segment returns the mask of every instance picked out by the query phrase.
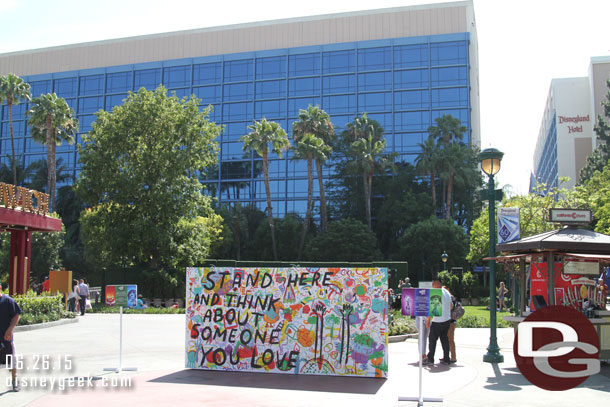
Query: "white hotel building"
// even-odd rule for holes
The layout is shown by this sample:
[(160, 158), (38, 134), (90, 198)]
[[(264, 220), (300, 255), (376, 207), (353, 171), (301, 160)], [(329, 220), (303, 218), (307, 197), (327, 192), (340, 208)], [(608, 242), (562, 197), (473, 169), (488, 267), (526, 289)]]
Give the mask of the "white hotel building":
[[(543, 183), (549, 188), (560, 186), (570, 189), (574, 187), (579, 179), (580, 171), (586, 164), (588, 155), (596, 148), (596, 136), (594, 129), (598, 115), (603, 115), (603, 109), (601, 104), (609, 90), (606, 83), (610, 75), (610, 56), (604, 57), (592, 57), (588, 77), (552, 79), (551, 84), (541, 125), (534, 156), (534, 171), (530, 187), (530, 192), (535, 186), (536, 181)], [(559, 177), (570, 177), (569, 182), (559, 185)]]

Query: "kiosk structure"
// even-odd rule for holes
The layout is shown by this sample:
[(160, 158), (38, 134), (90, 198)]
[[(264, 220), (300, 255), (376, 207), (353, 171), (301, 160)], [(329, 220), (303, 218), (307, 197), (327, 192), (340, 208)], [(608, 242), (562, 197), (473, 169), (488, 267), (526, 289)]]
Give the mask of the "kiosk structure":
[(28, 290), (31, 261), (31, 240), (32, 232), (60, 232), (62, 224), (61, 219), (48, 216), (49, 208), (49, 195), (22, 187), (4, 183), (0, 183), (0, 232), (11, 232), (11, 238), (9, 268), (9, 295), (25, 294)]
[(602, 309), (596, 296), (596, 283), (600, 275), (604, 274), (604, 267), (610, 264), (610, 236), (582, 228), (591, 220), (591, 214), (589, 210), (552, 209), (550, 221), (562, 224), (563, 228), (497, 245), (497, 250), (503, 254), (493, 258), (499, 263), (503, 263), (514, 277), (515, 286), (513, 288), (517, 316), (503, 318), (514, 323), (516, 330), (519, 323), (532, 311), (548, 305), (564, 305), (585, 313), (596, 328), (600, 339), (600, 359), (610, 359), (610, 311)]

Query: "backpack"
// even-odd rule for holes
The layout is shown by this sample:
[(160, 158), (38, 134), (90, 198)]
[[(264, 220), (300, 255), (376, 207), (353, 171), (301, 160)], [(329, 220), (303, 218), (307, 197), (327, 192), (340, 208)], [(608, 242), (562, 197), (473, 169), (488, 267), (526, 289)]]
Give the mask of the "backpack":
[(465, 313), (465, 309), (464, 308), (460, 302), (454, 299), (453, 304), (453, 308), (451, 311), (451, 319), (456, 320), (456, 321), (462, 317)]

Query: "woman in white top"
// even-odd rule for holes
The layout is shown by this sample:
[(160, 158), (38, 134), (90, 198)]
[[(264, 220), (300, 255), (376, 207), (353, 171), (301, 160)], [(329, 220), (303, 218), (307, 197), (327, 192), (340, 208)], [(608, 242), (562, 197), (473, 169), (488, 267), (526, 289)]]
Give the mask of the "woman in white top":
[(69, 293), (68, 298), (68, 311), (72, 312), (76, 312), (76, 307), (75, 305), (79, 303), (80, 299), (80, 294), (79, 296), (80, 291), (78, 286), (78, 282), (77, 280), (73, 280), (73, 288), (72, 292)]

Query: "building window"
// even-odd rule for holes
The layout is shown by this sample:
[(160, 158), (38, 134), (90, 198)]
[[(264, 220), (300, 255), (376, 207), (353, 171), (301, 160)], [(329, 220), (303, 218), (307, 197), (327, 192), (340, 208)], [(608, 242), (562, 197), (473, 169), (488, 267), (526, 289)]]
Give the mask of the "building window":
[(466, 42), (462, 41), (458, 42), (435, 43), (430, 45), (431, 63), (433, 65), (444, 65), (467, 64), (467, 47)]
[(96, 112), (104, 107), (104, 96), (98, 96), (96, 97), (88, 97), (79, 99), (78, 108), (78, 113), (92, 113)]
[(252, 131), (247, 127), (253, 123), (251, 122), (233, 122), (231, 123), (227, 123), (222, 134), (223, 141), (238, 141), (241, 137), (250, 133)]
[(283, 119), (286, 115), (286, 102), (283, 98), (279, 100), (273, 100), (259, 101), (255, 102), (255, 117), (260, 119), (264, 117), (269, 118)]
[(334, 76), (328, 76), (323, 78), (323, 94), (346, 93), (350, 93), (355, 92), (356, 88), (356, 75), (336, 75)]
[(127, 97), (127, 94), (118, 94), (116, 95), (112, 95), (106, 96), (105, 109), (105, 110), (110, 111), (111, 111), (114, 106), (121, 105)]
[(146, 69), (148, 70), (135, 71), (134, 75), (134, 83), (136, 91), (143, 87), (149, 90), (155, 89), (159, 86), (161, 82), (160, 73), (160, 69)]
[(392, 69), (392, 55), (390, 46), (381, 48), (359, 49), (358, 52), (358, 66), (360, 71)]
[(405, 89), (424, 88), (428, 88), (429, 84), (428, 76), (430, 71), (427, 69), (419, 69), (413, 70), (394, 71), (394, 85), (395, 89)]
[(224, 100), (227, 101), (253, 100), (253, 83), (239, 83), (237, 84), (232, 84), (224, 85)]
[(355, 50), (347, 50), (343, 51), (324, 52), (323, 56), (323, 73), (327, 74), (349, 72), (355, 71)]
[(374, 93), (358, 94), (358, 110), (363, 112), (367, 112), (390, 111), (392, 108), (392, 94), (389, 92), (382, 93)]
[(281, 78), (286, 76), (286, 59), (283, 55), (278, 57), (260, 58), (256, 60), (256, 79), (266, 79)]
[(104, 84), (104, 79), (103, 75), (94, 75), (90, 76), (85, 76), (80, 78), (80, 84), (79, 95), (95, 95), (102, 94), (104, 90), (103, 88)]
[(307, 54), (293, 55), (289, 56), (289, 76), (292, 77), (303, 76), (320, 75), (320, 54), (316, 53), (314, 54)]
[(463, 85), (467, 85), (468, 81), (467, 73), (467, 69), (464, 65), (460, 67), (451, 67), (435, 68), (431, 69), (431, 86), (446, 86)]
[(286, 80), (277, 80), (273, 81), (256, 82), (256, 98), (261, 99), (285, 97), (286, 93)]
[(227, 82), (250, 81), (253, 79), (253, 72), (254, 68), (252, 60), (237, 60), (233, 61), (226, 61), (224, 68), (224, 81)]
[(289, 87), (288, 94), (290, 96), (320, 95), (320, 77), (312, 77), (308, 78), (290, 79), (288, 87)]
[(371, 73), (358, 74), (358, 91), (367, 91), (386, 90), (391, 89), (392, 85), (392, 76), (391, 72), (375, 72)]
[(221, 64), (219, 61), (218, 63), (214, 63), (198, 64), (193, 66), (193, 85), (198, 85), (220, 83), (221, 81)]
[(46, 94), (52, 92), (52, 85), (50, 80), (46, 80), (44, 81), (35, 81), (29, 82), (31, 91), (32, 97), (38, 97), (42, 94)]
[(289, 117), (294, 117), (298, 116), (299, 110), (302, 109), (307, 109), (309, 105), (316, 106), (320, 106), (320, 98), (316, 97), (309, 97), (307, 98), (296, 98), (288, 100), (288, 113)]
[(124, 92), (132, 90), (132, 72), (119, 72), (117, 73), (111, 73), (107, 74), (107, 78), (106, 91), (109, 93)]
[(243, 103), (225, 103), (223, 113), (223, 120), (229, 121), (242, 120), (247, 120), (253, 118), (253, 106), (252, 102), (247, 102)]
[(330, 114), (345, 113), (349, 113), (356, 114), (356, 99), (355, 95), (339, 95), (335, 96), (326, 96), (322, 98), (322, 102), (323, 108), (326, 112)]
[(199, 87), (193, 88), (193, 92), (197, 98), (201, 99), (201, 104), (208, 104), (221, 102), (221, 89), (220, 85), (209, 86)]
[(64, 98), (77, 96), (77, 82), (76, 78), (65, 78), (63, 79), (58, 79), (54, 81), (54, 92), (60, 97)]
[(403, 68), (413, 68), (427, 66), (429, 65), (429, 50), (427, 44), (415, 44), (413, 45), (396, 46), (394, 49), (394, 68), (398, 69)]
[(190, 86), (191, 80), (191, 66), (178, 66), (176, 67), (169, 67), (164, 69), (164, 73), (163, 82), (165, 87), (170, 88), (174, 88)]
[(468, 88), (443, 88), (441, 89), (432, 89), (432, 107), (436, 108), (441, 107), (468, 107)]
[(430, 120), (430, 111), (414, 111), (412, 112), (405, 112), (395, 113), (395, 118), (394, 122), (396, 131), (406, 131), (410, 130), (423, 131), (427, 131), (428, 127), (431, 125)]
[(430, 94), (428, 90), (416, 90), (412, 91), (402, 91), (394, 93), (394, 102), (396, 110), (408, 110), (428, 108), (430, 107)]

